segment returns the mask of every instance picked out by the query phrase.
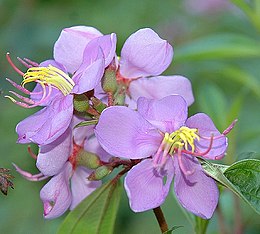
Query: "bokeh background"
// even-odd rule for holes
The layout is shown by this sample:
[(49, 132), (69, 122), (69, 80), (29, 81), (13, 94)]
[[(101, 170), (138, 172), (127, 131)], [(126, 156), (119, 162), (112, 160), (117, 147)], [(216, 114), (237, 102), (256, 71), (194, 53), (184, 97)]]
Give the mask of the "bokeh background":
[[(4, 55), (9, 51), (14, 59), (16, 56), (29, 58), (39, 62), (52, 57), (53, 45), (63, 28), (78, 25), (87, 25), (95, 27), (105, 34), (113, 32), (117, 33), (118, 41), (118, 55), (125, 40), (130, 34), (143, 27), (151, 27), (163, 38), (167, 39), (174, 47), (175, 53), (173, 62), (164, 74), (182, 74), (191, 80), (196, 101), (190, 109), (190, 114), (198, 112), (206, 112), (212, 117), (220, 130), (224, 130), (236, 117), (240, 120), (229, 138), (230, 145), (228, 154), (223, 163), (231, 164), (235, 160), (250, 156), (259, 158), (259, 154), (252, 155), (247, 152), (260, 152), (260, 110), (260, 19), (244, 12), (236, 6), (225, 0), (167, 0), (159, 1), (141, 0), (30, 0), (0, 0), (0, 167), (11, 168), (14, 176), (15, 189), (9, 191), (8, 197), (0, 194), (0, 233), (7, 234), (48, 234), (55, 233), (65, 216), (55, 220), (44, 220), (42, 214), (42, 205), (38, 193), (45, 182), (30, 182), (23, 179), (12, 167), (12, 162), (29, 171), (37, 173), (34, 162), (27, 152), (27, 146), (15, 144), (16, 138), (15, 127), (18, 122), (35, 111), (21, 108), (13, 104), (4, 97), (12, 87), (4, 78), (9, 77), (19, 83), (22, 79), (9, 67)], [(221, 212), (216, 212), (208, 228), (208, 233), (220, 233), (221, 228), (226, 228), (227, 233), (260, 233), (259, 216), (244, 203), (235, 198), (230, 191), (223, 191), (220, 201)], [(123, 193), (118, 214), (115, 233), (125, 234), (136, 233), (159, 233), (159, 229), (152, 211), (136, 214), (129, 209), (128, 202), (125, 193)], [(192, 227), (171, 193), (162, 208), (165, 212), (166, 218), (170, 226), (183, 225), (175, 233), (192, 233)], [(253, 6), (254, 1), (244, 1), (247, 6), (260, 14), (259, 1), (255, 0), (256, 6)]]

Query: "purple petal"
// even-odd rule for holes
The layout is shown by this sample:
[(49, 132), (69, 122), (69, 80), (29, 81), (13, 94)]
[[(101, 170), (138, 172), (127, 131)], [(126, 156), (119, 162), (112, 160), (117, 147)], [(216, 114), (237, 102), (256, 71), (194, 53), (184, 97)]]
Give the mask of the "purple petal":
[(73, 74), (79, 67), (82, 62), (83, 57), (83, 53), (86, 46), (91, 40), (102, 35), (98, 30), (92, 27), (82, 26), (74, 26), (76, 27), (72, 27), (63, 29), (59, 37), (54, 46), (54, 57), (56, 61), (64, 65), (71, 74)]
[(133, 98), (136, 102), (137, 101), (139, 97), (144, 97), (152, 99), (160, 99), (170, 95), (176, 94), (182, 96), (185, 100), (187, 102), (188, 106), (192, 104), (194, 101), (191, 84), (189, 80), (186, 78), (182, 76), (177, 75), (175, 76), (162, 76), (147, 78), (142, 78), (135, 80), (134, 80), (130, 83), (129, 90), (132, 100)]
[(52, 59), (48, 60), (46, 60), (40, 63), (39, 66), (40, 67), (48, 67), (50, 65), (59, 69), (60, 70), (61, 70), (66, 73), (67, 73), (67, 71), (65, 67), (60, 63)]
[[(84, 150), (98, 155), (101, 159), (103, 161), (108, 161), (108, 160), (111, 156), (102, 148), (94, 134), (94, 126), (92, 125), (90, 126), (86, 126), (73, 129), (73, 139), (76, 144), (80, 145), (84, 145)], [(74, 126), (82, 121), (84, 121), (74, 116), (73, 121), (73, 125), (71, 126)]]
[[(140, 212), (155, 208), (159, 206), (164, 202), (166, 197), (168, 194), (172, 179), (174, 173), (172, 159), (168, 160), (167, 165), (167, 170), (160, 169), (155, 169), (153, 163), (153, 159), (146, 159), (132, 168), (128, 173), (125, 179), (124, 185), (129, 199), (131, 209), (136, 212)], [(164, 183), (164, 177), (168, 177), (166, 183)], [(157, 171), (161, 170), (161, 172)]]
[(95, 133), (98, 140), (102, 147), (110, 154), (115, 156), (128, 158), (135, 159), (148, 157), (155, 152), (158, 148), (162, 139), (162, 137), (154, 127), (148, 122), (137, 112), (122, 106), (113, 106), (115, 107), (110, 107), (104, 110), (101, 115), (98, 123), (95, 129)]
[(73, 76), (73, 79), (76, 85), (74, 87), (72, 91), (74, 93), (80, 94), (88, 91), (93, 89), (99, 84), (104, 73), (105, 65), (104, 55), (101, 48), (99, 47), (97, 43), (92, 43), (92, 40), (87, 46), (84, 55), (83, 61), (79, 68)]
[(189, 175), (185, 175), (180, 169), (178, 160), (176, 155), (174, 158), (175, 176), (174, 183), (174, 187), (177, 199), (184, 208), (198, 216), (199, 216), (205, 219), (209, 219), (211, 218), (216, 207), (218, 202), (219, 192), (216, 184), (214, 180), (206, 175), (203, 171), (201, 166), (196, 158), (189, 155), (182, 155), (182, 162), (187, 171), (195, 171)]
[(153, 30), (148, 28), (144, 28), (139, 30), (133, 34), (128, 38), (123, 46), (121, 54), (120, 65), (120, 74), (126, 78), (132, 78), (152, 76), (160, 75), (170, 64), (173, 56), (173, 49), (171, 45), (167, 41), (160, 38)]
[(116, 40), (116, 36), (113, 32), (113, 34), (103, 36), (96, 38), (89, 42), (85, 49), (83, 57), (83, 61), (79, 68), (73, 77), (73, 79), (76, 84), (72, 92), (78, 94), (86, 92), (95, 88), (98, 86), (104, 73), (105, 67), (109, 65), (115, 56)]
[(102, 182), (100, 181), (91, 181), (87, 180), (87, 178), (91, 173), (92, 171), (87, 169), (83, 167), (77, 167), (77, 168), (73, 175), (71, 179), (71, 180), (72, 202), (70, 208), (70, 210), (73, 210), (80, 202), (94, 191), (99, 187), (100, 187)]
[[(52, 88), (50, 96), (44, 101), (42, 102), (41, 103), (39, 106), (47, 106), (51, 104), (51, 103), (54, 99), (58, 99), (62, 97), (63, 95), (61, 91), (55, 88)], [(30, 96), (30, 97), (33, 101), (38, 102), (42, 99), (43, 94), (43, 90), (42, 86), (38, 83), (37, 83)], [(46, 93), (49, 93), (49, 87), (45, 85)]]
[(64, 133), (68, 127), (71, 121), (73, 113), (73, 95), (69, 95), (58, 100), (55, 99), (50, 106), (46, 107), (32, 115), (28, 117), (19, 123), (16, 128), (16, 131), (18, 135), (17, 143), (26, 143), (33, 142), (39, 145), (48, 144), (52, 142), (57, 139), (60, 135)]
[(198, 130), (198, 135), (200, 136), (200, 140), (195, 142), (195, 148), (196, 148), (195, 152), (203, 153), (204, 152), (208, 151), (208, 150), (210, 146), (210, 139), (212, 135), (214, 136), (212, 145), (209, 151), (206, 155), (203, 155), (203, 157), (214, 160), (223, 158), (225, 155), (226, 149), (227, 151), (228, 142), (227, 138), (218, 131), (215, 126), (210, 117), (203, 113), (199, 113), (195, 115), (194, 115), (187, 119), (186, 126), (190, 127), (191, 128), (197, 128)]
[(70, 175), (72, 171), (72, 167), (70, 163), (68, 162), (65, 166), (63, 171), (59, 173), (59, 174), (55, 176), (41, 189), (40, 193), (40, 197), (43, 203), (44, 209), (44, 217), (47, 219), (52, 219), (60, 216), (68, 209), (71, 204), (72, 200), (71, 193), (69, 185), (69, 181)]
[[(78, 127), (73, 129), (73, 138), (74, 142), (78, 145), (83, 145), (86, 139), (92, 136), (94, 136), (94, 125), (90, 125), (88, 126)], [(81, 119), (75, 116), (73, 116), (73, 120), (72, 125), (74, 127), (78, 124), (83, 121), (86, 121), (86, 119)]]
[(108, 161), (111, 156), (111, 155), (104, 150), (99, 143), (94, 134), (92, 137), (90, 137), (85, 141), (84, 146), (84, 150), (88, 151), (89, 152), (93, 153), (99, 156), (102, 161)]
[(128, 108), (135, 110), (137, 109), (137, 104), (136, 100), (132, 99), (129, 95), (126, 94), (125, 99), (125, 104), (126, 104)]
[(37, 157), (37, 161), (36, 165), (39, 170), (45, 175), (51, 176), (54, 175), (58, 174), (63, 168), (69, 157), (72, 151), (73, 144), (72, 139), (72, 131), (69, 127), (61, 136), (51, 143), (47, 145), (44, 145), (40, 146), (40, 151)]
[(138, 107), (138, 112), (147, 120), (162, 131), (171, 133), (181, 127), (185, 122), (187, 118), (188, 111), (187, 109), (187, 105), (185, 101), (181, 96), (177, 95), (172, 95), (163, 98), (159, 100), (149, 99), (142, 97), (139, 98), (137, 103)]
[[(114, 33), (111, 34), (102, 36), (92, 40), (91, 43), (97, 43), (100, 48), (101, 48), (104, 55), (105, 63), (105, 67), (107, 67), (111, 62), (116, 55), (116, 51), (115, 53), (116, 47), (116, 43), (117, 41), (116, 34)], [(84, 53), (85, 55), (85, 52)]]

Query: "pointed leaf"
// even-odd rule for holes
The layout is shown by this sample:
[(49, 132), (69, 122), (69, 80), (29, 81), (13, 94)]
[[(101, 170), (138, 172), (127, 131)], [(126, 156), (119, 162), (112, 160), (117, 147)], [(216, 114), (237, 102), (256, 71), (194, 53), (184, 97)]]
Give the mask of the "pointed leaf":
[(248, 159), (239, 161), (235, 163), (228, 167), (224, 165), (214, 164), (204, 160), (200, 159), (202, 165), (206, 173), (217, 181), (224, 186), (228, 188), (232, 191), (252, 207), (256, 212), (260, 214), (260, 160), (254, 159)]
[(112, 234), (113, 232), (115, 221), (120, 199), (120, 194), (122, 189), (119, 181), (112, 180), (108, 182), (91, 194), (84, 200), (71, 212), (68, 215), (64, 221), (57, 234), (80, 234), (84, 233), (93, 234)]
[(260, 160), (254, 159), (247, 159), (236, 162), (229, 167), (229, 168), (225, 170), (224, 174), (227, 178), (246, 199), (256, 211), (256, 212), (260, 214)]

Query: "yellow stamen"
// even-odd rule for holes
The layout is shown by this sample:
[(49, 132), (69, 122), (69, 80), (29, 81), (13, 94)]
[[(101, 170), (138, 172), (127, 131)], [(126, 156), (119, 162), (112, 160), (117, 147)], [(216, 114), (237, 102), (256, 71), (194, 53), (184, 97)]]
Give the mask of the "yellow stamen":
[(197, 129), (194, 129), (183, 126), (178, 130), (175, 131), (170, 134), (166, 132), (163, 140), (165, 143), (170, 145), (169, 155), (170, 154), (172, 154), (176, 148), (179, 149), (185, 148), (185, 150), (188, 150), (189, 145), (191, 148), (191, 152), (193, 152), (194, 154), (195, 148), (194, 140), (200, 140), (200, 137), (197, 135), (198, 131)]
[(12, 97), (8, 95), (4, 96), (4, 97), (9, 99), (10, 100), (14, 103), (18, 102)]
[(64, 95), (65, 96), (69, 94), (73, 88), (75, 84), (74, 82), (66, 73), (59, 69), (50, 65), (47, 67), (35, 67), (29, 68), (25, 74), (23, 76), (22, 86), (24, 87), (25, 84), (32, 82), (37, 82), (43, 85), (49, 84), (55, 87), (61, 91)]

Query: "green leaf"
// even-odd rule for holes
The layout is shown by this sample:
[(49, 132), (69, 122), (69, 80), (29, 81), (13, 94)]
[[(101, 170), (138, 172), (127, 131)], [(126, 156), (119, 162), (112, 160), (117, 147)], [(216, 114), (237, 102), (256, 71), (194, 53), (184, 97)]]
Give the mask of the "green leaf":
[(91, 194), (85, 199), (71, 212), (68, 215), (59, 229), (58, 234), (80, 234), (84, 233), (93, 234), (112, 234), (113, 232), (116, 216), (119, 204), (121, 191), (122, 190), (119, 179), (118, 181), (112, 180), (103, 185), (98, 189)]
[(228, 108), (226, 102), (227, 104), (226, 98), (224, 94), (218, 87), (218, 86), (208, 83), (200, 87), (200, 92), (198, 95), (198, 102), (202, 111), (210, 115), (214, 122), (218, 128), (223, 129), (225, 129), (227, 125), (225, 115), (224, 113), (226, 113)]
[(220, 76), (224, 76), (226, 78), (234, 81), (241, 84), (242, 85), (241, 87), (245, 86), (246, 87), (251, 91), (259, 98), (260, 98), (260, 83), (257, 77), (254, 76), (242, 69), (238, 67), (224, 66), (221, 68), (219, 67), (217, 72)]
[(95, 120), (91, 120), (83, 121), (76, 125), (74, 128), (76, 128), (84, 126), (94, 125), (98, 123), (98, 120), (94, 119)]
[(252, 207), (256, 212), (260, 214), (260, 160), (254, 159), (248, 159), (239, 161), (235, 163), (230, 166), (215, 164), (209, 162), (202, 159), (200, 159), (202, 166), (206, 173), (217, 181), (224, 186), (228, 188), (232, 191)]
[(233, 164), (227, 169), (225, 170), (224, 174), (227, 178), (236, 188), (245, 198), (256, 211), (256, 212), (260, 214), (260, 160), (254, 159), (246, 159), (237, 162)]
[(175, 226), (173, 227), (167, 231), (162, 234), (172, 234), (173, 231), (182, 227), (184, 226)]
[(260, 57), (260, 43), (254, 39), (238, 34), (215, 34), (217, 35), (212, 35), (197, 39), (185, 44), (180, 47), (176, 47), (175, 50), (176, 58), (175, 56), (174, 62), (191, 61), (195, 61), (208, 59), (212, 59), (235, 58)]

